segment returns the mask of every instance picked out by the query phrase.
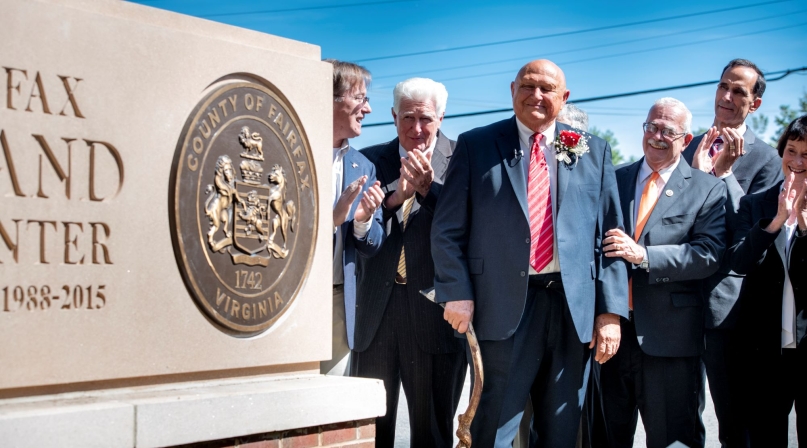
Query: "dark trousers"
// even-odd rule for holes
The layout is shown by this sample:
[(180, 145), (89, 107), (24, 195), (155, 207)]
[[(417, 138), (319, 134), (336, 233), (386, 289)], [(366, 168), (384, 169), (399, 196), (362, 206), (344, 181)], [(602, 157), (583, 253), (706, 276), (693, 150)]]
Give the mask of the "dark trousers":
[[(738, 376), (744, 369), (742, 359), (737, 357), (738, 343), (734, 329), (704, 329), (705, 352), (702, 357), (709, 383), (710, 392), (719, 426), (719, 440), (723, 448), (748, 448), (749, 444), (746, 429), (741, 423), (743, 419), (737, 398), (745, 395), (739, 384)], [(705, 396), (700, 400), (705, 403)]]
[(752, 448), (783, 448), (788, 446), (788, 425), (789, 415), (795, 402), (797, 418), (797, 430), (799, 447), (807, 447), (807, 342), (803, 342), (797, 349), (782, 349), (780, 354), (775, 352), (765, 355), (760, 355), (752, 350), (746, 364), (748, 375), (745, 380), (746, 402), (744, 407), (746, 419), (745, 423), (749, 429)]
[(516, 434), (528, 397), (531, 397), (534, 411), (533, 425), (538, 447), (573, 448), (576, 444), (584, 396), (588, 384), (590, 352), (587, 344), (580, 341), (574, 326), (562, 288), (555, 283), (548, 288), (531, 280), (525, 307), (520, 323), (513, 336), (503, 341), (480, 341), (484, 375), (482, 398), (471, 427), (473, 448), (510, 447)]
[(677, 441), (690, 448), (704, 447), (705, 435), (699, 420), (699, 396), (703, 383), (700, 357), (658, 357), (645, 354), (640, 348), (633, 322), (623, 318), (621, 322), (622, 333), (620, 346), (616, 355), (600, 367), (600, 390), (607, 440), (595, 442), (592, 446), (616, 448), (632, 448), (639, 412), (641, 414), (647, 437), (647, 448), (665, 448)]
[(386, 391), (386, 414), (376, 420), (376, 448), (394, 447), (395, 431), (399, 392), (402, 384), (408, 405), (411, 436), (410, 446), (414, 448), (453, 447), (453, 421), (461, 393), (467, 368), (464, 353), (430, 354), (420, 350), (416, 340), (417, 323), (411, 321), (407, 304), (406, 286), (396, 284), (378, 330), (372, 342), (364, 352), (353, 352), (352, 365), (354, 376), (383, 380)]

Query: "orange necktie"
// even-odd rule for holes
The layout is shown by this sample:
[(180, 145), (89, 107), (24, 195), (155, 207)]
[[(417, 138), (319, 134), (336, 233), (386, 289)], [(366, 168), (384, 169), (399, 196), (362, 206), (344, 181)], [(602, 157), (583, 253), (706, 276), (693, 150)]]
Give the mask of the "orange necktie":
[[(634, 240), (638, 242), (647, 221), (658, 199), (658, 186), (656, 182), (660, 176), (655, 170), (649, 178), (645, 185), (641, 196), (634, 235)], [(632, 289), (632, 277), (629, 283), (629, 308), (633, 310)]]

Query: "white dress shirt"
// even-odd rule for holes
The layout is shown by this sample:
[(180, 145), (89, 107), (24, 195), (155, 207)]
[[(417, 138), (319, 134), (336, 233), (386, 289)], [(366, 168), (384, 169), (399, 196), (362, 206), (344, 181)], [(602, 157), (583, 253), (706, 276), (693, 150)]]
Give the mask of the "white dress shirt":
[[(549, 176), (553, 223), (553, 257), (545, 268), (538, 273), (529, 265), (529, 271), (530, 275), (539, 274), (556, 273), (560, 272), (560, 267), (558, 254), (557, 233), (557, 181), (558, 165), (554, 146), (553, 144), (555, 135), (556, 123), (554, 122), (542, 133), (543, 137), (539, 143), (539, 145), (544, 154), (546, 160)], [(529, 173), (530, 153), (533, 142), (533, 137), (534, 132), (516, 118), (521, 154), (521, 164), (525, 175), (525, 179), (529, 184)]]
[(782, 303), (782, 321), (781, 348), (797, 348), (796, 331), (796, 308), (794, 292), (789, 275), (789, 270), (791, 250), (795, 239), (794, 237), (797, 226), (795, 221), (790, 224), (784, 224), (774, 243), (784, 265), (784, 279)]

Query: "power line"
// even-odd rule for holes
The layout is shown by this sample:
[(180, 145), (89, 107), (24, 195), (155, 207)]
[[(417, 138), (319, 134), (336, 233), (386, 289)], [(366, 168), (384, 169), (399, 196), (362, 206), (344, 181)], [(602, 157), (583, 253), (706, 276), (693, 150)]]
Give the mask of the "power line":
[[(640, 95), (674, 90), (691, 88), (714, 84), (719, 82), (719, 80), (714, 80), (681, 85), (657, 88), (638, 91), (615, 94), (579, 99), (570, 102), (575, 104), (579, 104)], [(767, 82), (772, 82), (780, 80), (791, 74), (801, 72), (807, 72), (807, 66), (797, 68), (789, 69), (765, 73)], [(444, 115), (444, 119), (462, 118), (467, 117), (509, 112), (512, 112), (512, 107), (498, 109), (472, 112), (448, 115)], [(372, 127), (392, 125), (395, 122), (381, 122), (364, 124), (363, 127)], [(766, 77), (772, 75), (782, 75), (775, 78), (769, 78)]]
[[(556, 64), (565, 66), (573, 64), (616, 57), (649, 52), (653, 52), (664, 49), (668, 49), (704, 43), (749, 36), (803, 26), (807, 25), (807, 23), (799, 23), (787, 26), (781, 26), (753, 32), (702, 40), (647, 49), (630, 51), (626, 52), (574, 60), (559, 62)], [(496, 75), (512, 73), (512, 69), (505, 71), (490, 72), (481, 74), (461, 76), (457, 77), (440, 79), (441, 82), (455, 81)]]
[(776, 0), (772, 1), (740, 6), (686, 14), (638, 21), (592, 28), (529, 37), (499, 41), (431, 50), (361, 59), (356, 62), (365, 62), (397, 58), (446, 52), (499, 45), (556, 37), (606, 30), (665, 21), (737, 10), (792, 1), (794, 0)]
[(208, 18), (232, 16), (273, 13), (284, 12), (291, 12), (313, 10), (330, 9), (350, 7), (375, 5), (406, 2), (411, 2), (416, 0), (386, 0), (388, 1), (367, 2), (346, 4), (326, 5), (307, 7), (269, 10), (249, 11), (226, 13), (221, 13), (201, 15), (196, 17)]
[[(555, 55), (596, 49), (621, 45), (638, 42), (642, 42), (653, 39), (657, 39), (703, 31), (703, 26), (691, 29), (653, 36), (626, 40), (604, 44), (570, 49), (547, 53), (542, 53), (540, 57), (547, 57)], [(377, 80), (391, 78), (403, 78), (409, 76), (419, 76), (425, 73), (429, 73), (476, 67), (516, 61), (523, 61), (528, 58), (523, 57), (518, 57), (485, 62), (434, 69), (429, 69), (416, 72), (403, 73), (391, 75), (375, 76), (372, 79)], [(790, 16), (802, 13), (807, 12), (807, 9), (764, 17), (748, 19), (727, 23), (714, 24), (710, 25), (710, 30), (718, 28), (739, 25), (746, 25), (750, 23), (767, 20), (784, 16)]]

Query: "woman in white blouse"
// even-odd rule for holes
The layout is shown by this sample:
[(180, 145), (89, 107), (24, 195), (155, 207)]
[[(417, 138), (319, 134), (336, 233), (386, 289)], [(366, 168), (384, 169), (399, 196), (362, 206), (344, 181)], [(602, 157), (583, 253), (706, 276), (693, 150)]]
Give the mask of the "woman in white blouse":
[(742, 343), (738, 345), (738, 364), (730, 367), (742, 373), (739, 386), (733, 390), (744, 390), (744, 396), (737, 399), (743, 403), (747, 433), (752, 447), (786, 447), (788, 443), (788, 416), (795, 402), (799, 445), (807, 447), (807, 339), (804, 334), (807, 324), (807, 297), (805, 293), (807, 272), (807, 121), (806, 115), (793, 121), (784, 132), (777, 145), (785, 180), (769, 190), (743, 197), (735, 222), (734, 243), (729, 252), (733, 270), (746, 276), (739, 299), (739, 331)]

